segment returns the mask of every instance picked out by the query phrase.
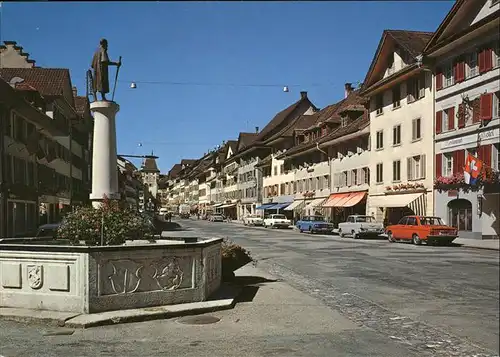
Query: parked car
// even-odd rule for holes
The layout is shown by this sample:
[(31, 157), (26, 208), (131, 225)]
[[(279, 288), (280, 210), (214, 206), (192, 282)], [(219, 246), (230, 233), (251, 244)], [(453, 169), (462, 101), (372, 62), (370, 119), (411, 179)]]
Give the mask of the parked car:
[(210, 216), (209, 221), (214, 222), (223, 222), (224, 220), (224, 216), (220, 214), (214, 214)]
[(312, 233), (322, 232), (325, 233), (332, 233), (334, 227), (333, 224), (327, 222), (324, 217), (317, 215), (307, 216), (304, 217), (296, 223), (296, 227), (298, 228), (301, 233), (305, 231)]
[(366, 237), (376, 237), (384, 233), (384, 228), (383, 223), (376, 221), (374, 217), (362, 215), (348, 215), (346, 222), (338, 223), (338, 232), (341, 238), (348, 235), (355, 239)]
[(404, 216), (397, 224), (386, 227), (386, 232), (389, 242), (402, 241), (411, 241), (414, 245), (419, 245), (423, 242), (430, 244), (450, 244), (458, 235), (458, 229), (446, 225), (440, 217), (424, 216)]
[(269, 228), (287, 228), (291, 225), (291, 221), (287, 219), (285, 215), (281, 214), (272, 214), (267, 217), (263, 220), (264, 227)]
[(253, 214), (246, 216), (243, 219), (243, 221), (244, 225), (255, 226), (261, 226), (265, 223), (264, 222), (261, 216)]
[(61, 223), (51, 223), (49, 224), (44, 224), (40, 226), (39, 227), (36, 234), (36, 237), (48, 237), (57, 238), (57, 232), (59, 227)]

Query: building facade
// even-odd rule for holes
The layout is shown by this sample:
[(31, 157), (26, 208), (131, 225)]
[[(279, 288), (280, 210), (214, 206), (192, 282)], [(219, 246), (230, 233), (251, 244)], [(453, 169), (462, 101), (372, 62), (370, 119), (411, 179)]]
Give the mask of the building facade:
[(420, 215), (432, 215), (434, 210), (433, 199), (434, 138), (433, 131), (434, 115), (433, 111), (434, 95), (433, 75), (431, 71), (422, 66), (421, 60), (424, 47), (431, 37), (433, 33), (410, 31), (399, 31), (385, 30), (367, 75), (361, 94), (369, 99), (370, 131), (370, 183), (368, 203), (368, 212), (377, 219), (388, 224), (395, 224), (405, 215), (415, 214)]
[[(472, 190), (463, 183), (463, 174), (467, 156), (471, 155), (480, 159), (485, 169), (492, 170), (498, 176), (500, 148), (500, 64), (499, 15), (500, 5), (499, 1), (483, 0), (479, 1), (457, 1), (426, 47), (426, 61), (436, 74), (435, 83), (435, 175), (438, 188), (435, 192), (435, 214), (441, 217), (448, 223), (458, 228), (461, 238), (499, 238), (500, 197), (498, 188), (491, 190), (486, 187), (479, 187)], [(459, 182), (463, 184), (458, 187), (445, 184), (449, 182)]]

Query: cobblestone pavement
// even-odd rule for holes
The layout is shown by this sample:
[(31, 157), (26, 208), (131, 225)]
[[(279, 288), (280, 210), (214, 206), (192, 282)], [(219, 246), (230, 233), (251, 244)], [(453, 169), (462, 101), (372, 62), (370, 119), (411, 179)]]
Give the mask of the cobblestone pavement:
[(458, 247), (447, 247), (415, 246), (403, 243), (391, 244), (382, 240), (355, 240), (330, 236), (302, 234), (289, 230), (273, 230), (261, 228), (243, 227), (226, 223), (210, 223), (202, 221), (185, 221), (184, 225), (191, 227), (196, 232), (216, 236), (228, 237), (250, 250), (259, 261), (258, 266), (283, 279), (294, 287), (311, 295), (356, 323), (370, 328), (391, 340), (398, 341), (421, 356), (499, 356), (499, 252)]

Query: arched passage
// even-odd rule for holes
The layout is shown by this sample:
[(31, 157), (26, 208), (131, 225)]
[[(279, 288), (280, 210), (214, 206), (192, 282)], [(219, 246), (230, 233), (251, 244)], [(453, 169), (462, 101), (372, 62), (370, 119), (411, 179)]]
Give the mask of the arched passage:
[(459, 231), (472, 231), (472, 205), (470, 201), (466, 199), (454, 199), (448, 203), (448, 222), (452, 227), (457, 227)]

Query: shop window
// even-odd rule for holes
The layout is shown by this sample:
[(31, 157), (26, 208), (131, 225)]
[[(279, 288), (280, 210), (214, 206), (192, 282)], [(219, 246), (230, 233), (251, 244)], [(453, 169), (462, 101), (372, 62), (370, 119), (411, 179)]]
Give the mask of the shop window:
[(458, 228), (459, 231), (472, 231), (472, 206), (471, 202), (465, 199), (456, 199), (448, 202), (448, 220), (450, 225), (454, 227)]

